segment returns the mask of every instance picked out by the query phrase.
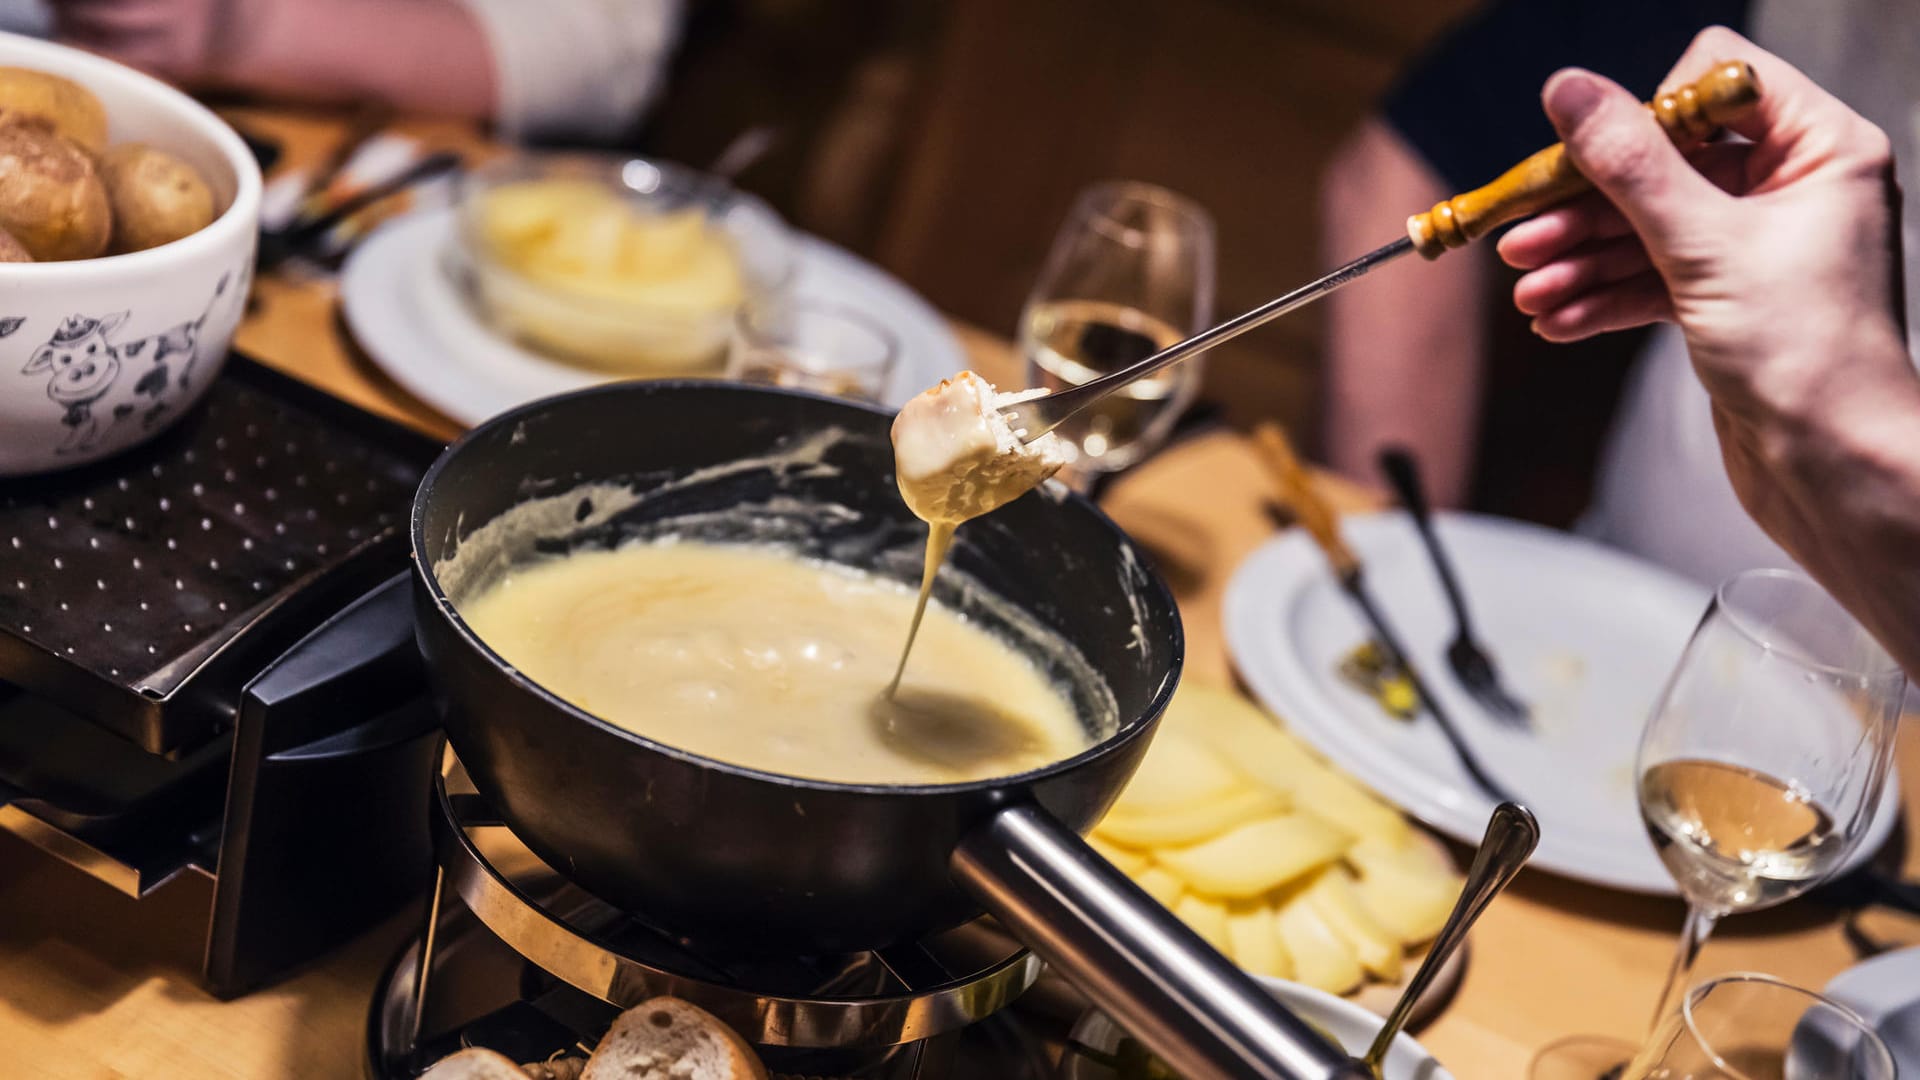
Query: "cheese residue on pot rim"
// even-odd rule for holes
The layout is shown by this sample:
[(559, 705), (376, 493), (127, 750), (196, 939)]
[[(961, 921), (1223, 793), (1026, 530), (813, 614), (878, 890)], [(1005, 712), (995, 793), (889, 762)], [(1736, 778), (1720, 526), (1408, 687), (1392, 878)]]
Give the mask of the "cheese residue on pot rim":
[(1042, 388), (1002, 394), (972, 371), (964, 371), (911, 399), (898, 413), (891, 428), (897, 483), (907, 507), (930, 526), (923, 577), (915, 612), (888, 695), (897, 690), (937, 574), (959, 524), (997, 509), (1041, 484), (1067, 463), (1071, 452), (1050, 432), (1027, 444), (999, 409), (1049, 393)]

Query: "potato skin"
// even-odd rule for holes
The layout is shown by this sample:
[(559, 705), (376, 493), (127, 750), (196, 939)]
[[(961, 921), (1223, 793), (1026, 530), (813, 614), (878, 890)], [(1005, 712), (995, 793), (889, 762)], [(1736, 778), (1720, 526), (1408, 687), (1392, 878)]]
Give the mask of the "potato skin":
[(0, 125), (0, 227), (12, 234), (38, 262), (89, 258), (102, 254), (110, 237), (111, 217), (105, 189), (92, 159), (76, 146), (42, 126)]
[(0, 263), (28, 263), (36, 261), (21, 243), (10, 233), (0, 228)]
[(147, 249), (185, 237), (210, 224), (215, 214), (212, 192), (194, 168), (172, 155), (146, 144), (130, 143), (113, 147), (100, 156), (98, 165), (112, 214), (111, 253), (122, 253)]
[(0, 124), (22, 122), (42, 124), (94, 156), (106, 147), (108, 125), (106, 111), (98, 98), (83, 86), (63, 77), (32, 69), (0, 65)]

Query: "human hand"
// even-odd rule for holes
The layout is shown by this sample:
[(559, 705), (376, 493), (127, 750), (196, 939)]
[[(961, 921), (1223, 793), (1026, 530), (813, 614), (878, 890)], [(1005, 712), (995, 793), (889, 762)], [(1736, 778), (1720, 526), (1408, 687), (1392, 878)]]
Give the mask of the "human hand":
[(1679, 324), (1697, 374), (1712, 400), (1714, 426), (1733, 487), (1754, 519), (1912, 664), (1920, 663), (1920, 632), (1911, 628), (1910, 606), (1920, 595), (1920, 386), (1905, 344), (1897, 189), (1890, 143), (1885, 134), (1787, 64), (1730, 31), (1715, 27), (1700, 34), (1669, 76), (1669, 85), (1694, 78), (1716, 60), (1743, 59), (1754, 67), (1762, 92), (1754, 113), (1730, 127), (1747, 142), (1719, 143), (1684, 155), (1670, 144), (1648, 112), (1617, 85), (1583, 70), (1560, 71), (1544, 88), (1543, 101), (1575, 164), (1598, 191), (1512, 228), (1497, 245), (1502, 259), (1526, 272), (1513, 289), (1515, 302), (1543, 337), (1560, 342), (1660, 320)]

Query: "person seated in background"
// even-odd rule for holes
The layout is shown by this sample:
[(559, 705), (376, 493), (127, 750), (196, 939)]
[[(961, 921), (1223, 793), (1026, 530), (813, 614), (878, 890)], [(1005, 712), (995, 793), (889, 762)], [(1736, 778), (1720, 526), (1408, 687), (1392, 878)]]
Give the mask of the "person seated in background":
[(1702, 32), (1673, 71), (1674, 80), (1690, 80), (1723, 57), (1750, 61), (1764, 90), (1754, 114), (1731, 126), (1749, 142), (1716, 144), (1690, 160), (1669, 143), (1653, 118), (1620, 85), (1583, 70), (1562, 71), (1548, 81), (1541, 98), (1574, 163), (1599, 191), (1512, 227), (1498, 242), (1499, 257), (1524, 272), (1513, 298), (1548, 338), (1563, 342), (1650, 322), (1673, 323), (1706, 401), (1725, 478), (1751, 518), (1872, 630), (1910, 675), (1920, 675), (1920, 377), (1908, 352), (1900, 203), (1892, 142), (1884, 132), (1784, 62), (1723, 27)]
[[(1329, 259), (1344, 259), (1404, 230), (1405, 216), (1487, 181), (1554, 137), (1527, 104), (1549, 70), (1575, 63), (1615, 76), (1641, 100), (1653, 96), (1669, 59), (1701, 28), (1716, 21), (1739, 25), (1896, 137), (1895, 156), (1920, 169), (1920, 127), (1912, 113), (1920, 93), (1920, 7), (1902, 0), (1637, 0), (1627, 3), (1497, 0), (1454, 31), (1403, 77), (1381, 108), (1341, 149), (1326, 174), (1323, 229)], [(1330, 298), (1326, 422), (1328, 459), (1338, 470), (1371, 477), (1379, 446), (1405, 444), (1422, 459), (1436, 503), (1459, 506), (1470, 488), (1486, 347), (1481, 319), (1492, 280), (1491, 246), (1475, 245), (1431, 264), (1405, 260)], [(1712, 411), (1676, 328), (1656, 328), (1629, 378), (1603, 454), (1593, 502), (1577, 528), (1591, 536), (1712, 584), (1743, 568), (1785, 562), (1780, 548), (1746, 518), (1721, 466)], [(1616, 281), (1639, 256), (1633, 240), (1593, 241), (1566, 273)], [(1559, 322), (1536, 317), (1533, 331), (1552, 342), (1565, 339)], [(1907, 221), (1920, 223), (1920, 202), (1909, 202)], [(1650, 294), (1657, 284), (1645, 278), (1633, 285)]]
[(0, 21), (93, 51), (189, 87), (221, 87), (302, 100), (376, 100), (406, 110), (487, 119), (508, 138), (613, 142), (630, 135), (662, 88), (681, 19), (681, 0), (45, 0), (45, 8), (18, 0), (0, 0)]

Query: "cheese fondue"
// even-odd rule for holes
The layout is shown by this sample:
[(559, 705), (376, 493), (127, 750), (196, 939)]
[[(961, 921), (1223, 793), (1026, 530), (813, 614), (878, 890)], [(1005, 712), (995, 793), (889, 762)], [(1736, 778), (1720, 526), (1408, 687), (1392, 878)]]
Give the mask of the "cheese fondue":
[(763, 547), (671, 542), (580, 552), (512, 570), (459, 606), (466, 623), (505, 661), (550, 691), (611, 723), (679, 749), (765, 771), (824, 780), (891, 784), (942, 783), (1009, 775), (1072, 756), (1093, 740), (1066, 700), (1029, 658), (943, 607), (933, 606), (922, 630), (928, 647), (896, 695), (882, 695), (902, 634), (913, 615), (914, 594), (895, 582)]
[(959, 524), (994, 510), (1031, 490), (1058, 471), (1067, 462), (1067, 448), (1050, 433), (1026, 445), (998, 409), (1046, 393), (1043, 389), (1003, 395), (972, 371), (964, 371), (911, 399), (899, 412), (891, 428), (897, 485), (909, 509), (930, 525), (921, 589), (889, 694), (898, 690), (935, 580)]

